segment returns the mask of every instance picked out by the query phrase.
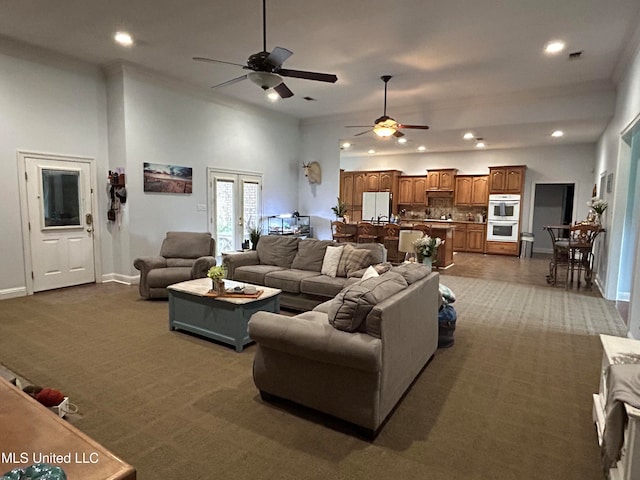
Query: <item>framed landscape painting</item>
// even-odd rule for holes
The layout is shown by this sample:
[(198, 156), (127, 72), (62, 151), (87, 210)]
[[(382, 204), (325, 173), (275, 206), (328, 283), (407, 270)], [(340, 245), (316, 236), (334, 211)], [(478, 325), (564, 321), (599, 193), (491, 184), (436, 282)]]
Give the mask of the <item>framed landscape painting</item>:
[(144, 162), (143, 166), (144, 170), (143, 174), (144, 180), (143, 192), (177, 193), (192, 194), (192, 168), (172, 165), (166, 165)]

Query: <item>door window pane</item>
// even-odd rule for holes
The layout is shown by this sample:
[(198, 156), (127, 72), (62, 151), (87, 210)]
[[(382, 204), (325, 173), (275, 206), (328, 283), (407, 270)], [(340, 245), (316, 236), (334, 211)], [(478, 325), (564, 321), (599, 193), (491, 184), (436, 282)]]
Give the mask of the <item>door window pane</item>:
[(260, 227), (259, 206), (259, 183), (243, 182), (243, 218), (247, 220), (244, 225), (243, 241), (249, 239), (249, 228)]
[(216, 197), (215, 201), (216, 211), (216, 233), (217, 245), (216, 249), (221, 252), (234, 250), (234, 229), (235, 225), (234, 204), (234, 196), (235, 182), (231, 180), (217, 179), (216, 184), (215, 193)]
[(63, 227), (65, 226), (80, 227), (80, 173), (76, 171), (69, 171), (46, 169), (42, 169), (42, 197), (43, 225), (46, 227)]

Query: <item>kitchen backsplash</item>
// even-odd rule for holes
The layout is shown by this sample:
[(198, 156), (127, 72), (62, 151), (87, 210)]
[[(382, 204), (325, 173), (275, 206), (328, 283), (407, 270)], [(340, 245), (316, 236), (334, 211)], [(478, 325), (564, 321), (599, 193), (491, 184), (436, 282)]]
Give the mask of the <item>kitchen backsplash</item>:
[(403, 216), (400, 211), (401, 218), (406, 220), (415, 219), (439, 219), (443, 217), (448, 218), (450, 214), (453, 221), (472, 221), (477, 222), (486, 217), (486, 207), (480, 207), (454, 206), (452, 198), (430, 198), (429, 202), (429, 206), (421, 210), (416, 209), (412, 210), (406, 210)]

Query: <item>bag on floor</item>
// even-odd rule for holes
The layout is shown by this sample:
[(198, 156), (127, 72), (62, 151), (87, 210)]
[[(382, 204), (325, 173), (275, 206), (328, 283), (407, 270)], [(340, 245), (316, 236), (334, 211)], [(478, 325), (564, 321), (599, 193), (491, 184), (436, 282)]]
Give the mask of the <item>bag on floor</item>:
[(454, 332), (456, 327), (457, 315), (455, 310), (452, 305), (448, 304), (442, 306), (438, 314), (439, 329), (438, 348), (446, 348), (452, 346), (454, 342)]

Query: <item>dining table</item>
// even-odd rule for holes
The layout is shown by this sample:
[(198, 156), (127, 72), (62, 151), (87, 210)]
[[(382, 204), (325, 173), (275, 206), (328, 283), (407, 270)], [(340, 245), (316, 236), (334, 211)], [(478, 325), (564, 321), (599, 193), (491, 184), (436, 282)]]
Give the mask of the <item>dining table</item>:
[(585, 286), (591, 287), (593, 280), (593, 247), (597, 236), (606, 230), (600, 225), (586, 222), (578, 222), (574, 224), (558, 224), (546, 225), (542, 228), (550, 235), (553, 247), (553, 257), (549, 264), (549, 273), (546, 278), (549, 285), (556, 285), (558, 281), (558, 267), (565, 265), (567, 269), (565, 279), (566, 286), (573, 282), (576, 269), (577, 269), (577, 283), (580, 287), (582, 273), (584, 273)]

